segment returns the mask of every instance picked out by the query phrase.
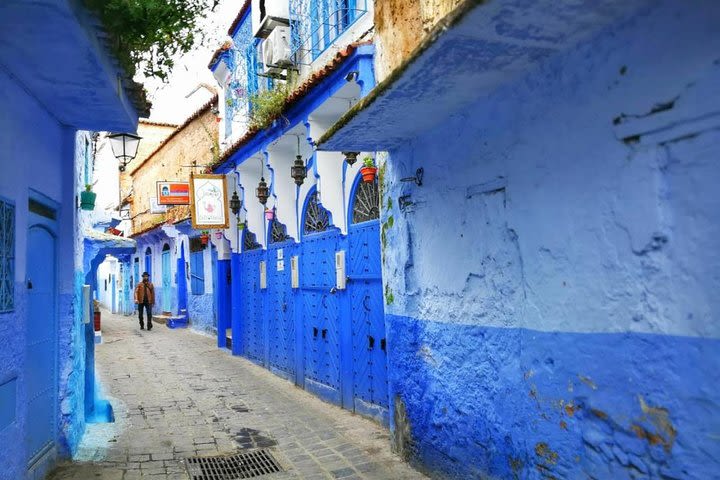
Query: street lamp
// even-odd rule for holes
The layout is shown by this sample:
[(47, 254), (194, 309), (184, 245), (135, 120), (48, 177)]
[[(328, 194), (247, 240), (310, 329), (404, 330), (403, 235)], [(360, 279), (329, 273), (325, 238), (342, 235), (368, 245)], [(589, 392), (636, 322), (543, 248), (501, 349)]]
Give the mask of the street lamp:
[(230, 207), (231, 210), (237, 218), (242, 207), (242, 203), (240, 199), (239, 198), (237, 191), (234, 191), (234, 192), (229, 203)]
[(264, 177), (262, 177), (256, 189), (256, 195), (262, 205), (266, 204), (269, 197), (269, 188), (266, 183)]
[(301, 155), (297, 155), (293, 165), (291, 167), (291, 176), (298, 187), (302, 185), (307, 174), (306, 168), (303, 160)]
[(117, 133), (106, 136), (109, 140), (113, 154), (119, 161), (119, 169), (122, 173), (130, 161), (135, 158), (141, 137), (130, 133)]

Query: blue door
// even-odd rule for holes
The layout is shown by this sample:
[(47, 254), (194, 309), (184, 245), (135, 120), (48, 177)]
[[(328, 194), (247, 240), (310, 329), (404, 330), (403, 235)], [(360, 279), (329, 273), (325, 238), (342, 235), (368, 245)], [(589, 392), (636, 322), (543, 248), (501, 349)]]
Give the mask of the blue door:
[(340, 377), (340, 294), (336, 291), (335, 254), (339, 249), (340, 235), (337, 230), (330, 230), (326, 232), (305, 236), (301, 245), (300, 266), (300, 285), (302, 300), (302, 311), (304, 339), (304, 362), (305, 388), (334, 403), (341, 404)]
[(385, 332), (381, 268), (381, 254), (379, 228), (379, 197), (377, 182), (369, 183), (358, 181), (353, 191), (350, 224), (348, 235), (348, 248), (347, 263), (348, 283), (347, 287), (350, 298), (350, 310), (352, 326), (353, 403), (355, 411), (372, 416), (384, 423), (388, 422), (387, 344)]
[(162, 254), (162, 308), (163, 312), (171, 312), (171, 297), (172, 293), (171, 280), (170, 251), (169, 245), (165, 244)]
[(25, 443), (29, 465), (52, 447), (56, 434), (56, 416), (55, 412), (57, 387), (56, 358), (57, 329), (56, 322), (56, 239), (49, 227), (48, 221), (31, 213), (27, 244), (27, 278), (26, 285), (28, 289), (25, 376), (27, 407), (28, 412)]
[(242, 280), (241, 293), (241, 326), (243, 333), (242, 337), (245, 355), (250, 359), (261, 364), (265, 363), (264, 347), (265, 339), (263, 324), (263, 291), (260, 287), (260, 264), (265, 258), (265, 251), (261, 249), (255, 249), (241, 253), (241, 276)]
[(283, 236), (278, 236), (279, 242), (274, 242), (272, 238), (267, 251), (267, 290), (266, 295), (268, 299), (266, 313), (268, 325), (269, 361), (271, 369), (291, 380), (295, 381), (295, 337), (296, 333), (295, 324), (295, 306), (294, 297), (291, 286), (291, 257), (296, 253), (296, 245), (292, 240), (285, 237), (283, 228)]

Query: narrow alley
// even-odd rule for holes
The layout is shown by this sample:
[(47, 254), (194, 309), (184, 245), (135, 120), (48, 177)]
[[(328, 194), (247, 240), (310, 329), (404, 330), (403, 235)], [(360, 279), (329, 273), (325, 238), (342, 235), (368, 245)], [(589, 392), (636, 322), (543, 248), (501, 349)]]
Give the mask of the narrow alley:
[(94, 477), (106, 480), (128, 480), (142, 477), (176, 479), (188, 478), (184, 461), (187, 457), (232, 454), (249, 450), (268, 449), (283, 470), (261, 478), (274, 479), (294, 478), (311, 479), (337, 478), (358, 479), (425, 479), (388, 450), (388, 431), (373, 422), (324, 402), (246, 360), (216, 348), (213, 338), (195, 333), (188, 329), (170, 329), (157, 322), (151, 331), (140, 331), (135, 316), (127, 317), (103, 312), (103, 344), (96, 349), (96, 369), (104, 392), (114, 408), (115, 422), (90, 424), (79, 448), (76, 461), (60, 465), (48, 478), (55, 480), (86, 480)]

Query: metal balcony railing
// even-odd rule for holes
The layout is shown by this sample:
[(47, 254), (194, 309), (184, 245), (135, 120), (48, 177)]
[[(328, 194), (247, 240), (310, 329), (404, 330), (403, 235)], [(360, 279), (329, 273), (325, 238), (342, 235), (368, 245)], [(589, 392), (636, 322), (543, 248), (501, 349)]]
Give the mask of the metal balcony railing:
[(355, 22), (367, 11), (367, 0), (290, 0), (291, 52), (295, 63), (307, 65), (317, 58), (331, 45)]

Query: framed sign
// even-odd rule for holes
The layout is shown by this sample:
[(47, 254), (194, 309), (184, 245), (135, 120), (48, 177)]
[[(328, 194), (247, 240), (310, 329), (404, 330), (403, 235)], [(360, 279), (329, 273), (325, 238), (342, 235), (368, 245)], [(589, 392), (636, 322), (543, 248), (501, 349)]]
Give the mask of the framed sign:
[(227, 184), (224, 175), (196, 174), (191, 176), (190, 185), (191, 224), (194, 229), (223, 229), (229, 227), (229, 221), (227, 195)]
[(189, 186), (188, 182), (162, 181), (156, 182), (157, 188), (157, 203), (160, 205), (190, 205)]

